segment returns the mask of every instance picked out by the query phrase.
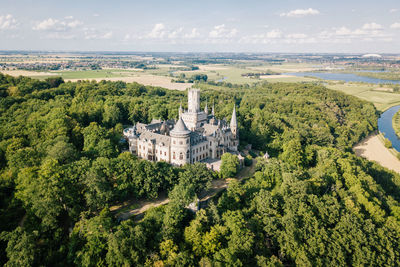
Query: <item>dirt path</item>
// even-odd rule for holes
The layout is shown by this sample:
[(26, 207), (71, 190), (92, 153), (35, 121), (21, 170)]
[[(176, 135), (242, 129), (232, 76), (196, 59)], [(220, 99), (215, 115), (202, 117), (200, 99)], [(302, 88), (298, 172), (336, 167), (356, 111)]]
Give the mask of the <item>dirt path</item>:
[[(116, 217), (120, 220), (126, 220), (133, 216), (137, 216), (139, 219), (144, 212), (151, 208), (156, 207), (167, 204), (169, 201), (165, 194), (161, 194), (158, 198), (154, 200), (134, 201), (129, 201), (117, 206), (113, 206), (109, 209), (113, 212), (116, 213)], [(199, 200), (203, 201), (212, 197), (222, 190), (226, 189), (232, 179), (220, 179), (214, 180), (212, 182), (211, 188), (205, 192), (199, 195)], [(239, 172), (237, 176), (238, 180), (249, 177), (253, 175), (255, 171), (255, 166), (257, 161), (253, 158), (253, 164), (249, 167), (245, 167)], [(133, 205), (136, 207), (132, 209), (128, 208)]]
[(379, 138), (380, 137), (376, 134), (369, 136), (354, 147), (353, 149), (357, 156), (360, 156), (372, 161), (375, 161), (384, 167), (385, 167), (398, 173), (400, 173), (400, 162), (384, 145)]

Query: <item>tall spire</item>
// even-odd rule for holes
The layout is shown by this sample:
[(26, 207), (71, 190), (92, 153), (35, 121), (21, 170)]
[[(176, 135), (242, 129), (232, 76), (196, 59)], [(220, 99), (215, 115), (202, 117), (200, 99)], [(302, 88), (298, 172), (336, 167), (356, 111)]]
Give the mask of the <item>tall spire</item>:
[(208, 108), (207, 101), (206, 99), (206, 103), (204, 111), (207, 115), (208, 113)]
[(182, 101), (180, 102), (179, 113), (179, 118), (181, 118), (183, 112), (182, 105)]
[(212, 115), (215, 116), (214, 106), (215, 106), (214, 100), (213, 102), (212, 111)]
[[(232, 116), (230, 124), (230, 128), (232, 132), (233, 136), (233, 137), (236, 141), (234, 143), (239, 139), (237, 123), (236, 110), (236, 105), (234, 105)], [(237, 148), (237, 143), (236, 146)]]
[(237, 127), (237, 123), (236, 110), (236, 105), (234, 105), (232, 116), (230, 124), (231, 129), (232, 128)]

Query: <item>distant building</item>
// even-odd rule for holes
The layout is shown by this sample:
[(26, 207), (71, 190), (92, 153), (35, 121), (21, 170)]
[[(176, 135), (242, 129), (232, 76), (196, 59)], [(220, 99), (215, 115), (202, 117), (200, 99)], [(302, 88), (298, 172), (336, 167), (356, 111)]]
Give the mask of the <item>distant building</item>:
[(130, 152), (142, 158), (153, 161), (164, 161), (176, 165), (183, 165), (187, 163), (193, 163), (210, 159), (219, 159), (224, 153), (228, 152), (237, 153), (239, 142), (239, 135), (235, 107), (233, 108), (232, 117), (229, 125), (225, 120), (218, 120), (214, 114), (214, 105), (212, 108), (211, 114), (209, 114), (207, 102), (203, 111), (200, 108), (200, 89), (189, 89), (188, 94), (188, 110), (184, 111), (181, 105), (179, 109), (179, 119), (162, 121), (160, 120), (154, 120), (149, 124), (138, 123), (132, 127), (124, 130), (124, 136), (128, 140)]

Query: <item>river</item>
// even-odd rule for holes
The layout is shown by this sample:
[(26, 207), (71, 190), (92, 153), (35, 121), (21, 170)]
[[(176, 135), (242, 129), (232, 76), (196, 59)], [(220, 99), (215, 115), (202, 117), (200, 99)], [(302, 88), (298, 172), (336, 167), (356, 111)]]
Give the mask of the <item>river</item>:
[(321, 72), (294, 72), (292, 73), (282, 73), (282, 74), (302, 77), (307, 76), (311, 76), (327, 80), (336, 80), (348, 82), (361, 82), (379, 84), (383, 83), (400, 84), (400, 81), (380, 79), (355, 75), (357, 74), (343, 73)]
[(400, 152), (400, 140), (396, 134), (393, 128), (392, 121), (393, 116), (395, 115), (398, 110), (400, 110), (400, 105), (399, 105), (392, 107), (387, 110), (383, 113), (381, 115), (379, 119), (378, 120), (378, 127), (379, 131), (383, 133), (385, 137), (391, 141), (392, 143), (393, 148)]

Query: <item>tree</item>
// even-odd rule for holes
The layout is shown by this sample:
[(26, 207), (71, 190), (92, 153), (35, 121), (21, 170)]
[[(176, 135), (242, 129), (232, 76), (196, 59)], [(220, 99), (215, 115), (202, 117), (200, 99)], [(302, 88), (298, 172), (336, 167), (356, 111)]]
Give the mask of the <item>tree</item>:
[(0, 240), (1, 239), (8, 241), (7, 248), (6, 247), (7, 256), (8, 260), (5, 266), (34, 266), (37, 252), (36, 247), (36, 238), (34, 233), (32, 234), (27, 232), (23, 229), (21, 227), (17, 227), (13, 232), (7, 233), (3, 232), (0, 236)]
[(237, 156), (229, 153), (226, 153), (222, 155), (221, 160), (222, 161), (221, 163), (220, 172), (223, 178), (225, 178), (234, 177), (237, 173), (239, 164), (239, 160)]

